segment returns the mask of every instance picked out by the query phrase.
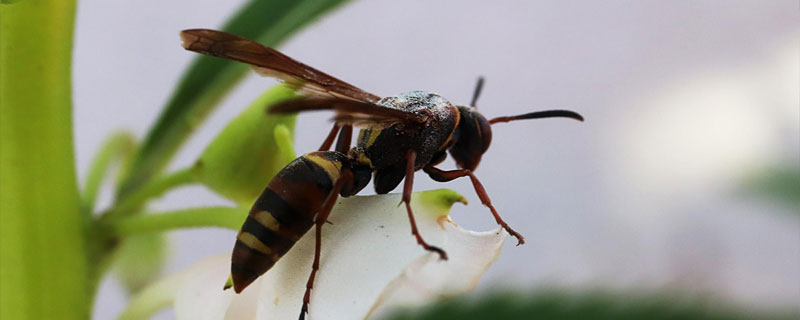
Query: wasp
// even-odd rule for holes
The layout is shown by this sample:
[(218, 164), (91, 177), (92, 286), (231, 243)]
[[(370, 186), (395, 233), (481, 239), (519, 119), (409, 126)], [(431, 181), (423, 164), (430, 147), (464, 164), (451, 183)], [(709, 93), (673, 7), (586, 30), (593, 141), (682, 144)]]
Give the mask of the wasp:
[[(367, 92), (249, 39), (219, 31), (203, 29), (181, 31), (184, 49), (248, 64), (259, 74), (280, 79), (303, 96), (269, 108), (269, 113), (294, 113), (319, 110), (334, 111), (334, 125), (318, 151), (305, 154), (294, 160), (276, 174), (253, 205), (238, 235), (232, 254), (231, 275), (233, 289), (238, 293), (267, 271), (313, 226), (316, 234), (315, 255), (305, 292), (300, 318), (305, 318), (315, 277), (320, 267), (321, 231), (338, 197), (347, 197), (357, 194), (374, 178), (375, 193), (386, 195), (404, 181), (401, 205), (405, 203), (412, 234), (419, 245), (446, 260), (448, 255), (441, 248), (428, 244), (418, 232), (410, 204), (414, 174), (421, 169), (435, 181), (445, 182), (464, 177), (469, 178), (482, 204), (488, 207), (497, 223), (522, 244), (525, 239), (502, 219), (493, 205), (487, 192), (474, 173), (492, 140), (492, 125), (516, 120), (561, 117), (583, 121), (583, 117), (577, 113), (565, 110), (551, 110), (487, 119), (476, 110), (476, 103), (483, 85), (483, 78), (479, 79), (469, 106), (454, 105), (442, 96), (427, 91), (413, 91), (383, 98)], [(455, 170), (443, 170), (436, 167), (446, 159), (448, 152), (459, 168)], [(355, 147), (351, 148), (353, 126), (361, 129)], [(329, 151), (335, 139), (335, 151)]]

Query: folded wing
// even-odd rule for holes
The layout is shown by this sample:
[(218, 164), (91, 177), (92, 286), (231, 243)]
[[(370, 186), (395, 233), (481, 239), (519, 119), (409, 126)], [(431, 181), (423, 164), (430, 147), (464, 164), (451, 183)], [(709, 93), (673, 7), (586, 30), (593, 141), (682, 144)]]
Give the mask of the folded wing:
[(380, 98), (345, 82), (293, 59), (275, 50), (243, 37), (220, 31), (205, 29), (191, 29), (180, 32), (184, 48), (191, 51), (246, 63), (251, 65), (259, 74), (276, 78), (285, 82), (301, 94), (312, 96), (322, 96), (348, 99), (366, 102), (377, 102)]

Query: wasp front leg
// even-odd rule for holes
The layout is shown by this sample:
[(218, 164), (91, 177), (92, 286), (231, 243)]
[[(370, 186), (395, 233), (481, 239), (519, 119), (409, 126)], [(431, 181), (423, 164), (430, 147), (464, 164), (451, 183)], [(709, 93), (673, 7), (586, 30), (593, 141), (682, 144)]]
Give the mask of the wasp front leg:
[(421, 245), (425, 250), (437, 252), (442, 260), (447, 260), (448, 258), (446, 252), (438, 247), (429, 245), (421, 236), (417, 228), (412, 210), (410, 204), (411, 196), (413, 187), (414, 165), (416, 157), (416, 152), (412, 150), (407, 153), (406, 158), (406, 163), (407, 163), (405, 180), (402, 201), (405, 205), (412, 230), (412, 235), (414, 235), (419, 245)]
[(512, 229), (500, 216), (492, 204), (488, 194), (485, 189), (475, 175), (470, 170), (462, 169), (445, 171), (431, 166), (426, 166), (423, 170), (434, 180), (440, 182), (447, 182), (460, 177), (468, 176), (472, 182), (473, 186), (483, 205), (487, 206), (491, 211), (498, 225), (502, 226), (509, 234), (515, 237), (518, 241), (517, 245), (521, 245), (525, 243), (524, 237), (520, 234)]

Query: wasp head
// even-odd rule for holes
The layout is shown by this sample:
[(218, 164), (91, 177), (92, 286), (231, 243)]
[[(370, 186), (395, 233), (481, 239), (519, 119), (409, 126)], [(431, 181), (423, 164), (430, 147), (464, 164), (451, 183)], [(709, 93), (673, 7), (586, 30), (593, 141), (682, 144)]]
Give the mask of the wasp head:
[(454, 133), (452, 138), (455, 142), (449, 149), (451, 155), (455, 160), (459, 167), (472, 171), (476, 169), (483, 155), (488, 149), (491, 143), (492, 137), (491, 125), (501, 123), (519, 120), (560, 117), (583, 121), (583, 117), (575, 112), (566, 110), (551, 110), (534, 112), (513, 116), (507, 116), (499, 117), (488, 120), (477, 111), (476, 103), (482, 89), (484, 81), (481, 76), (478, 81), (474, 91), (470, 107), (462, 106), (458, 106), (460, 117), (460, 121)]
[(492, 137), (491, 123), (475, 109), (470, 107), (458, 106), (461, 119), (454, 135), (455, 143), (449, 150), (450, 154), (455, 160), (458, 166), (464, 169), (475, 170), (480, 162), (482, 156), (488, 149), (491, 143)]

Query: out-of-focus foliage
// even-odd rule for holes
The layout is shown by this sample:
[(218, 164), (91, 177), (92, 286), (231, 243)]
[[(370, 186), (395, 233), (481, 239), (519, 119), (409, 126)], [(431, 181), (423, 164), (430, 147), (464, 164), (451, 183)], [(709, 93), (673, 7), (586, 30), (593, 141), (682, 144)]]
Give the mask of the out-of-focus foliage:
[[(203, 121), (218, 103), (245, 74), (248, 69), (244, 64), (211, 57), (198, 55), (184, 74), (157, 121), (149, 131), (136, 155), (123, 183), (118, 187), (118, 193), (124, 196), (159, 173), (186, 139)], [(339, 0), (288, 1), (278, 0), (252, 0), (241, 8), (221, 29), (254, 40), (268, 46), (276, 46), (303, 27), (313, 22), (320, 16), (344, 2)]]
[[(83, 194), (79, 194), (74, 161), (75, 157), (72, 140), (72, 71), (73, 34), (76, 4), (75, 0), (46, 0), (28, 1), (0, 0), (0, 141), (0, 190), (1, 221), (0, 228), (0, 319), (88, 319), (98, 283), (113, 264), (125, 287), (132, 293), (144, 287), (159, 273), (165, 260), (166, 238), (162, 232), (170, 228), (229, 225), (241, 225), (244, 213), (232, 208), (198, 208), (157, 215), (142, 214), (150, 200), (174, 188), (195, 182), (188, 168), (163, 176), (162, 170), (182, 144), (248, 69), (245, 65), (208, 57), (197, 57), (177, 85), (174, 93), (140, 146), (127, 134), (113, 135), (101, 149), (89, 170)], [(250, 0), (222, 29), (274, 46), (345, 0)], [(268, 168), (253, 178), (263, 178), (286, 161), (285, 154), (290, 154), (293, 116), (292, 120), (268, 132), (273, 141), (287, 151), (269, 159), (280, 158), (273, 166), (260, 158), (250, 159)], [(101, 185), (117, 162), (124, 172), (117, 186), (117, 197), (108, 210), (97, 212), (95, 204)], [(217, 143), (205, 156), (215, 168), (226, 168), (225, 159), (233, 148)], [(240, 191), (242, 184), (231, 180), (245, 175), (229, 175), (228, 180), (215, 184), (215, 190)], [(253, 137), (242, 131), (259, 126), (237, 126), (235, 132), (226, 131), (223, 138)], [(149, 311), (160, 306), (157, 299), (133, 301)], [(208, 181), (218, 182), (216, 172), (202, 175)], [(272, 154), (266, 148), (256, 155)], [(252, 121), (265, 120), (264, 115)], [(239, 215), (225, 214), (234, 211)]]
[(129, 294), (137, 292), (145, 286), (156, 279), (162, 270), (168, 254), (167, 241), (166, 235), (162, 233), (149, 234), (129, 237), (121, 243), (115, 263), (115, 268), (116, 274)]
[[(759, 175), (753, 178), (748, 184), (751, 190), (760, 195), (766, 196), (792, 206), (796, 208), (800, 208), (800, 168), (795, 167), (776, 167), (765, 170)], [(793, 212), (800, 214), (800, 211)]]
[(496, 319), (593, 319), (597, 320), (670, 319), (690, 320), (694, 319), (719, 320), (774, 319), (797, 319), (798, 314), (765, 314), (743, 310), (739, 307), (733, 307), (694, 295), (682, 295), (676, 292), (650, 293), (617, 293), (598, 291), (583, 293), (570, 293), (562, 291), (548, 290), (531, 294), (508, 292), (495, 292), (479, 298), (454, 298), (417, 310), (400, 310), (386, 319), (391, 320), (435, 320), (457, 319), (461, 320)]

